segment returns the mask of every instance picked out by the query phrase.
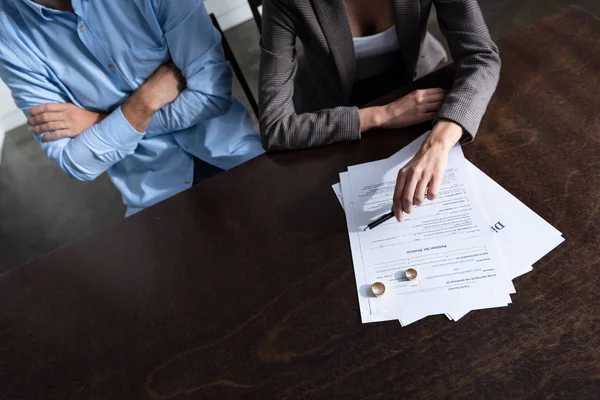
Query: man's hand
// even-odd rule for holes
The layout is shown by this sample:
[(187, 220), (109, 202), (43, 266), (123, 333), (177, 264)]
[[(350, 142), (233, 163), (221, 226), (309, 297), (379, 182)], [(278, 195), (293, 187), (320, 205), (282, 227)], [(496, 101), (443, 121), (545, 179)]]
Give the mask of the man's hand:
[[(89, 111), (78, 107), (70, 103), (51, 103), (33, 107), (30, 111), (30, 117), (27, 122), (33, 133), (38, 134), (48, 133), (40, 139), (44, 142), (55, 141), (64, 138), (72, 138), (77, 136), (94, 125), (102, 121), (108, 114)], [(138, 131), (143, 132), (153, 114), (164, 106), (174, 101), (185, 88), (185, 80), (181, 73), (173, 63), (170, 62), (159, 67), (149, 79), (134, 94), (126, 103), (131, 119), (136, 120), (135, 114), (139, 116), (143, 115), (142, 119), (148, 121), (142, 123), (132, 124)], [(132, 107), (131, 101), (137, 103)]]
[(164, 106), (173, 102), (186, 87), (185, 79), (179, 70), (172, 62), (168, 62), (157, 69), (153, 74), (123, 105), (121, 109), (125, 117), (136, 131), (140, 132), (144, 132), (149, 124), (154, 114)]
[(53, 141), (69, 137), (75, 137), (87, 129), (103, 120), (107, 114), (93, 112), (78, 107), (70, 103), (53, 103), (49, 104), (45, 104), (34, 107), (30, 110), (30, 117), (27, 122), (33, 133), (39, 134), (51, 132), (41, 137), (42, 142)]
[(412, 160), (400, 170), (397, 179), (392, 209), (397, 220), (401, 221), (404, 213), (411, 214), (413, 205), (421, 205), (427, 195), (428, 200), (434, 200), (438, 193), (447, 164), (449, 150), (458, 142), (463, 132), (462, 127), (452, 121), (439, 121), (422, 145), (420, 149)]
[(159, 67), (147, 81), (136, 92), (149, 109), (155, 112), (168, 104), (173, 103), (186, 87), (186, 83), (185, 79), (179, 70), (171, 61)]

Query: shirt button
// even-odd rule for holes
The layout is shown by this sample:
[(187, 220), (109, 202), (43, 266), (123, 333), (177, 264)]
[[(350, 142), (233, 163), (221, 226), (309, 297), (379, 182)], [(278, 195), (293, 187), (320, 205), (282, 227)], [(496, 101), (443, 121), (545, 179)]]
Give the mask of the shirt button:
[(114, 72), (116, 69), (115, 65), (113, 64), (109, 64), (108, 66), (109, 70)]
[(189, 179), (185, 181), (185, 184), (190, 184), (191, 182)]
[(80, 25), (79, 29), (81, 33), (82, 32), (85, 32), (86, 29), (84, 25)]
[(185, 144), (184, 147), (185, 149), (189, 149), (189, 145)]

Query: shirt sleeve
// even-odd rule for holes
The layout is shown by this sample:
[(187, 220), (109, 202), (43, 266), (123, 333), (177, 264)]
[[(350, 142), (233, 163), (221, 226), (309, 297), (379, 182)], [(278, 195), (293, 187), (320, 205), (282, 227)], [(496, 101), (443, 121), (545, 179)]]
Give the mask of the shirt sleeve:
[(164, 107), (155, 114), (148, 128), (149, 136), (188, 128), (202, 121), (217, 117), (226, 113), (232, 105), (232, 95), (231, 91), (232, 75), (230, 65), (225, 59), (219, 32), (215, 29), (202, 1), (198, 0), (178, 0), (177, 3), (164, 0), (154, 0), (158, 20), (163, 30), (172, 60), (186, 78), (187, 87), (174, 102)]
[[(48, 133), (34, 136), (47, 156), (72, 178), (83, 181), (89, 181), (94, 179), (105, 171), (128, 155), (133, 154), (144, 133), (138, 133), (129, 123), (124, 116), (119, 107), (100, 123), (86, 130), (74, 138), (64, 138), (56, 141), (42, 142), (41, 137)], [(6, 45), (0, 53), (0, 77), (11, 90), (15, 103), (28, 117), (30, 108), (41, 104), (71, 102), (62, 89), (43, 74), (36, 72), (22, 61), (25, 57), (18, 57), (18, 52), (8, 53)]]

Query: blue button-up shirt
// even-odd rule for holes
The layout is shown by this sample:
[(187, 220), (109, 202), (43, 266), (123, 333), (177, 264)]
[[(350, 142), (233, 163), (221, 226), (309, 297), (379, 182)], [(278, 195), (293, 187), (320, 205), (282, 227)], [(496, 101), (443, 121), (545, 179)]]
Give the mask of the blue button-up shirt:
[[(72, 0), (74, 13), (62, 12), (44, 7), (30, 0), (0, 0), (0, 77), (11, 89), (16, 104), (27, 114), (31, 107), (42, 104), (68, 102), (89, 110), (111, 113), (106, 119), (75, 137), (44, 143), (36, 136), (46, 154), (70, 176), (80, 180), (92, 180), (106, 170), (115, 185), (121, 192), (129, 214), (154, 204), (191, 186), (193, 179), (193, 156), (227, 170), (262, 153), (260, 141), (244, 108), (231, 94), (231, 70), (223, 55), (220, 35), (214, 28), (201, 0), (127, 0)], [(146, 132), (140, 134), (132, 128), (121, 112), (120, 105), (149, 78), (151, 74), (170, 58), (182, 72), (188, 85), (175, 102), (155, 114)]]

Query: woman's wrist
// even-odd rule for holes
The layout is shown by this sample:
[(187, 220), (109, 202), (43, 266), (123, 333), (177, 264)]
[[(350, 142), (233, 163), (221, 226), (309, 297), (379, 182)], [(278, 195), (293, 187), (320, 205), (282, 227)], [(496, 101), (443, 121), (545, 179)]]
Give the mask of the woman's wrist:
[(381, 127), (384, 123), (386, 119), (386, 109), (382, 106), (378, 106), (376, 107), (372, 107), (364, 108), (359, 110), (360, 120), (360, 128), (361, 132), (364, 132)]
[(447, 152), (459, 141), (463, 134), (463, 128), (455, 122), (447, 120), (439, 120), (436, 124), (423, 144), (424, 148), (438, 147)]

